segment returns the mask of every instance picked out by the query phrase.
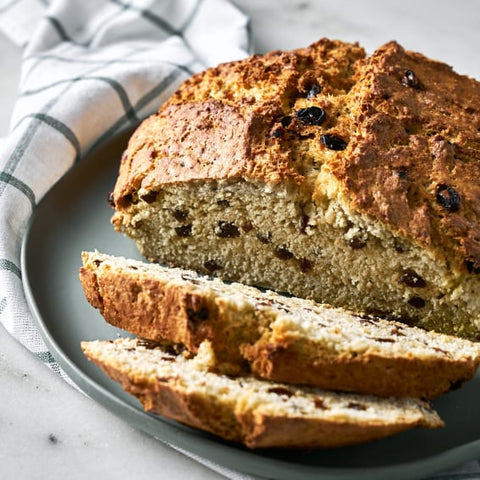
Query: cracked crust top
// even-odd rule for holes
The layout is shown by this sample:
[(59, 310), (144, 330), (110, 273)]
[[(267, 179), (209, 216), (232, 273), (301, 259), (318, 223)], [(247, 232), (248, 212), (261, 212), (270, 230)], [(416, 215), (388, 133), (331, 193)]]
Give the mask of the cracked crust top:
[(204, 180), (242, 179), (270, 184), (291, 184), (301, 196), (319, 203), (334, 196), (352, 210), (368, 216), (394, 233), (408, 238), (449, 262), (453, 270), (478, 273), (480, 267), (480, 82), (457, 74), (448, 66), (404, 49), (394, 41), (384, 45), (368, 57), (359, 45), (323, 39), (307, 48), (286, 52), (277, 51), (209, 69), (185, 81), (176, 93), (156, 114), (145, 120), (132, 137), (122, 160), (119, 177), (114, 192), (115, 209), (120, 213), (140, 196), (160, 190), (164, 184)]

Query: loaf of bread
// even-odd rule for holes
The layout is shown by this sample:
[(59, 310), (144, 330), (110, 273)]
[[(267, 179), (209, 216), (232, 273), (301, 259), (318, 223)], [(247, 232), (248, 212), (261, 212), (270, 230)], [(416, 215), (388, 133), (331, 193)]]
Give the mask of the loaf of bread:
[(233, 378), (209, 372), (208, 368), (210, 352), (206, 343), (195, 358), (189, 359), (181, 355), (173, 355), (164, 349), (147, 342), (131, 339), (118, 339), (111, 342), (105, 341), (83, 342), (82, 348), (86, 356), (105, 371), (112, 379), (120, 383), (125, 390), (138, 398), (146, 410), (220, 436), (225, 439), (246, 444), (249, 448), (268, 447), (337, 447), (382, 438), (415, 427), (435, 428), (444, 425), (438, 415), (423, 401), (406, 398), (383, 398), (342, 393), (336, 393), (258, 380), (252, 377)]
[(214, 354), (216, 371), (233, 375), (251, 373), (258, 377), (283, 382), (306, 384), (327, 389), (388, 396), (408, 396), (422, 398), (432, 398), (460, 385), (473, 376), (480, 362), (480, 343), (432, 332), (375, 317), (359, 316), (344, 310), (235, 283), (225, 283), (216, 278), (200, 276), (192, 271), (161, 266), (95, 252), (84, 252), (82, 256), (83, 265), (80, 270), (80, 277), (86, 297), (108, 322), (138, 336), (155, 341), (181, 344), (195, 354), (206, 339), (210, 342)]
[(115, 228), (134, 239), (145, 258), (173, 266), (179, 266), (245, 283), (280, 291), (364, 313), (397, 318), (406, 323), (479, 340), (480, 336), (480, 82), (454, 72), (449, 66), (404, 49), (395, 42), (385, 44), (368, 57), (359, 45), (323, 39), (307, 48), (286, 52), (278, 51), (211, 68), (188, 79), (160, 110), (142, 123), (132, 137), (122, 159), (118, 178), (111, 198), (115, 211), (112, 220)]

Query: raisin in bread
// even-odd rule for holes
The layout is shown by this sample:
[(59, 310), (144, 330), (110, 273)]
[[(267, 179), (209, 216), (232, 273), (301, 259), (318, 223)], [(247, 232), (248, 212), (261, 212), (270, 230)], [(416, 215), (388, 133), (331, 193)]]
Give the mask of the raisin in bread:
[(213, 274), (223, 278), (273, 289), (366, 313), (395, 316), (413, 324), (474, 339), (480, 338), (480, 131), (480, 82), (455, 73), (450, 67), (390, 42), (368, 56), (359, 45), (323, 39), (307, 48), (286, 52), (278, 51), (218, 66), (190, 77), (157, 113), (144, 121), (132, 137), (123, 156), (112, 198), (115, 210), (112, 220), (115, 228), (134, 239), (143, 255), (151, 260)]
[(216, 278), (203, 277), (190, 271), (106, 255), (98, 252), (83, 252), (80, 277), (87, 300), (102, 313), (107, 322), (144, 338), (181, 344), (194, 354), (204, 340), (210, 340), (216, 361), (216, 371), (236, 375), (251, 371), (256, 376), (278, 381), (314, 385), (322, 388), (388, 396), (392, 395), (431, 398), (460, 385), (472, 377), (480, 361), (480, 344), (459, 338), (422, 330), (396, 322), (372, 317), (358, 316), (344, 310), (235, 283), (225, 283)]
[(258, 380), (252, 377), (233, 378), (208, 371), (208, 349), (202, 349), (198, 356), (192, 359), (169, 353), (164, 349), (135, 339), (118, 339), (112, 342), (104, 341), (82, 342), (82, 348), (86, 356), (105, 371), (112, 379), (120, 383), (125, 390), (138, 398), (146, 410), (212, 433), (228, 440), (245, 443), (249, 448), (268, 447), (334, 447), (364, 442), (394, 434), (418, 426), (433, 428), (442, 426), (443, 422), (427, 403), (415, 399), (403, 398), (384, 398), (329, 392)]

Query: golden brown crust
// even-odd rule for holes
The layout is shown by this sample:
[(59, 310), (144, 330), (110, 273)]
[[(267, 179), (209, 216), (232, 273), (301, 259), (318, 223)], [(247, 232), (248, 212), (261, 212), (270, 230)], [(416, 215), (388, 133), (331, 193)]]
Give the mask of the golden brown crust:
[(477, 367), (474, 361), (467, 361), (461, 365), (462, 374), (459, 378), (459, 364), (452, 359), (419, 359), (414, 356), (389, 358), (377, 353), (330, 355), (302, 342), (269, 343), (261, 340), (252, 345), (245, 346), (242, 351), (254, 374), (261, 378), (288, 383), (301, 383), (327, 389), (365, 393), (374, 393), (380, 396), (406, 396), (422, 398), (434, 398), (452, 389), (459, 388), (475, 374)]
[(234, 414), (218, 402), (206, 401), (205, 397), (194, 395), (188, 395), (176, 388), (174, 379), (156, 379), (152, 381), (147, 381), (127, 375), (116, 366), (92, 357), (84, 346), (86, 356), (99, 367), (113, 380), (119, 383), (125, 391), (137, 397), (146, 411), (156, 413), (189, 426), (216, 434), (227, 440), (240, 442), (242, 438), (240, 426), (236, 420)]
[(146, 384), (140, 383), (134, 378), (123, 373), (114, 366), (92, 359), (110, 378), (121, 384), (125, 391), (137, 397), (145, 410), (179, 422), (185, 425), (217, 435), (225, 440), (243, 443), (250, 448), (272, 448), (276, 447), (303, 448), (332, 448), (361, 443), (383, 438), (416, 427), (424, 426), (424, 420), (419, 418), (417, 423), (410, 422), (386, 424), (381, 422), (369, 424), (361, 424), (350, 422), (327, 421), (320, 419), (309, 419), (262, 415), (254, 415), (250, 412), (233, 411), (229, 406), (197, 394), (190, 394), (183, 389), (176, 388), (174, 380), (160, 379), (153, 383)]
[[(195, 283), (202, 284), (185, 271), (183, 282), (173, 282), (153, 272), (139, 270), (140, 265), (116, 266), (101, 254), (84, 252), (80, 278), (87, 300), (100, 311), (106, 321), (135, 335), (158, 342), (164, 341), (181, 344), (195, 354), (204, 340), (210, 341), (217, 361), (216, 369), (231, 374), (250, 372), (259, 377), (284, 382), (307, 384), (327, 389), (350, 391), (385, 396), (408, 396), (422, 398), (432, 398), (458, 387), (474, 375), (480, 359), (480, 354), (470, 358), (464, 353), (454, 358), (446, 350), (440, 355), (430, 353), (419, 356), (409, 352), (398, 353), (380, 349), (372, 337), (367, 351), (355, 349), (341, 354), (333, 347), (292, 330), (277, 328), (274, 322), (281, 312), (268, 309), (270, 304), (275, 309), (275, 302), (252, 298), (247, 302), (242, 299), (239, 286), (238, 303), (228, 301), (226, 296), (218, 293), (203, 280), (203, 291), (196, 290)], [(415, 338), (415, 332), (407, 332), (408, 328), (392, 322), (388, 330), (391, 336), (382, 340), (393, 345), (407, 334)], [(431, 333), (432, 348), (440, 351), (443, 337)], [(375, 324), (375, 319), (365, 320), (350, 314), (349, 320), (355, 324), (364, 321)], [(289, 309), (278, 302), (278, 308)]]
[[(311, 171), (312, 162), (320, 163), (330, 175), (329, 180), (350, 208), (377, 221), (393, 232), (429, 249), (458, 272), (480, 271), (480, 187), (477, 181), (480, 175), (480, 83), (452, 71), (450, 67), (405, 50), (395, 42), (387, 43), (367, 59), (360, 46), (324, 39), (307, 48), (288, 52), (276, 52), (226, 64), (196, 75), (184, 83), (170, 101), (142, 125), (132, 139), (124, 157), (115, 191), (116, 208), (119, 214), (134, 201), (140, 187), (155, 192), (168, 183), (202, 180), (239, 179), (269, 183), (291, 183), (297, 185), (305, 199), (317, 201), (326, 186), (315, 185), (315, 173)], [(319, 126), (305, 125), (294, 116), (298, 108), (312, 105), (324, 108), (327, 119)], [(319, 139), (325, 133), (341, 137), (347, 144), (343, 151), (330, 151)], [(308, 96), (314, 86), (321, 90), (314, 95)], [(120, 219), (113, 217), (119, 229)]]
[[(231, 177), (239, 177), (248, 175), (254, 161), (251, 139), (255, 136), (258, 127), (254, 112), (243, 112), (238, 108), (213, 99), (200, 103), (178, 104), (168, 104), (158, 114), (147, 119), (142, 125), (142, 129), (136, 132), (131, 139), (129, 149), (134, 152), (122, 161), (119, 185), (115, 193), (117, 199), (139, 188), (153, 189), (158, 185), (204, 179), (219, 179)], [(211, 158), (228, 158), (228, 162), (214, 162)], [(162, 169), (157, 166), (158, 158), (164, 158)], [(127, 177), (122, 185), (124, 170)]]
[(183, 84), (170, 101), (161, 107), (157, 114), (147, 119), (132, 137), (122, 161), (118, 180), (114, 192), (114, 199), (118, 209), (122, 209), (140, 187), (154, 190), (164, 184), (193, 180), (239, 178), (275, 183), (285, 181), (302, 182), (302, 176), (289, 152), (270, 132), (278, 128), (280, 120), (291, 111), (291, 95), (305, 95), (315, 82), (323, 78), (327, 86), (325, 94), (343, 92), (351, 86), (350, 72), (353, 64), (364, 56), (364, 50), (355, 45), (323, 39), (310, 48), (289, 52), (272, 52), (263, 56), (254, 56), (242, 61), (227, 63), (194, 76)]
[[(135, 340), (124, 347), (120, 346), (122, 339), (116, 342), (102, 342), (109, 347), (102, 346), (100, 342), (82, 342), (82, 349), (88, 359), (96, 364), (112, 379), (121, 384), (124, 390), (138, 398), (145, 410), (222, 437), (227, 440), (243, 443), (250, 448), (278, 447), (301, 448), (329, 448), (355, 444), (381, 438), (416, 427), (437, 428), (443, 426), (443, 422), (427, 403), (410, 399), (377, 399), (371, 396), (332, 394), (320, 390), (296, 389), (290, 393), (309, 408), (309, 413), (298, 412), (296, 406), (288, 406), (289, 399), (268, 396), (268, 391), (291, 392), (281, 384), (257, 382), (256, 387), (247, 379), (230, 380), (230, 384), (222, 383), (220, 376), (198, 372), (196, 376), (189, 374), (195, 366), (185, 365), (159, 377), (157, 369), (165, 357), (161, 355), (154, 358), (155, 366), (135, 348)], [(376, 412), (365, 417), (358, 412), (371, 409)], [(132, 357), (124, 356), (123, 348), (127, 348)], [(230, 389), (238, 390), (236, 397), (228, 393)], [(167, 363), (179, 361), (170, 356)], [(214, 386), (219, 380), (220, 386)], [(308, 407), (309, 403), (316, 405)]]
[(407, 422), (388, 425), (378, 423), (378, 424), (361, 425), (349, 422), (340, 423), (334, 423), (322, 420), (311, 421), (300, 418), (287, 418), (260, 416), (253, 418), (249, 415), (240, 416), (245, 434), (244, 443), (251, 448), (257, 448), (277, 446), (281, 446), (290, 439), (295, 438), (295, 448), (332, 448), (363, 443), (393, 435), (417, 426), (421, 426), (421, 421), (416, 425)]
[[(357, 136), (344, 157), (337, 157), (332, 169), (336, 178), (341, 182), (345, 195), (352, 199), (355, 208), (374, 217), (394, 230), (426, 246), (456, 253), (456, 267), (466, 260), (470, 269), (480, 267), (480, 186), (477, 181), (480, 175), (480, 82), (457, 74), (447, 65), (428, 59), (420, 54), (406, 51), (394, 41), (377, 50), (366, 64), (360, 80), (349, 94)], [(455, 191), (459, 202), (448, 203)], [(437, 195), (443, 196), (444, 202), (438, 200)]]
[(136, 271), (125, 272), (123, 276), (109, 270), (104, 270), (100, 273), (94, 269), (94, 265), (90, 264), (81, 268), (79, 277), (87, 299), (102, 315), (110, 324), (144, 338), (156, 341), (166, 341), (182, 344), (192, 352), (196, 352), (201, 342), (207, 338), (217, 340), (212, 325), (219, 312), (217, 306), (204, 297), (194, 294), (187, 288), (173, 288), (168, 285), (138, 274)]

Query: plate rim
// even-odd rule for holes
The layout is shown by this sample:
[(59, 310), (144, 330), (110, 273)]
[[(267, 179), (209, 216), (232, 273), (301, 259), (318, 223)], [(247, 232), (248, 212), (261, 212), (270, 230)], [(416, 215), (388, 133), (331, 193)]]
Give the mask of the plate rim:
[[(85, 394), (127, 423), (195, 459), (196, 455), (229, 469), (240, 471), (247, 474), (281, 480), (291, 480), (292, 474), (299, 475), (305, 480), (326, 480), (332, 478), (339, 480), (369, 480), (374, 477), (395, 479), (414, 478), (421, 478), (472, 460), (477, 460), (480, 456), (480, 432), (478, 439), (420, 459), (390, 465), (340, 468), (289, 462), (276, 458), (263, 457), (259, 458), (254, 456), (255, 450), (245, 450), (229, 443), (194, 435), (179, 424), (145, 412), (139, 407), (129, 404), (89, 376), (62, 348), (52, 332), (38, 305), (32, 283), (28, 257), (33, 239), (32, 230), (41, 217), (42, 210), (56, 192), (58, 187), (72, 181), (78, 171), (85, 167), (93, 153), (126, 135), (132, 128), (117, 133), (90, 152), (52, 186), (35, 207), (29, 220), (21, 244), (21, 268), (23, 289), (29, 310), (47, 347), (57, 362), (76, 386)], [(153, 425), (160, 425), (160, 431), (165, 437), (161, 437)], [(208, 450), (213, 447), (217, 453), (214, 457)]]

